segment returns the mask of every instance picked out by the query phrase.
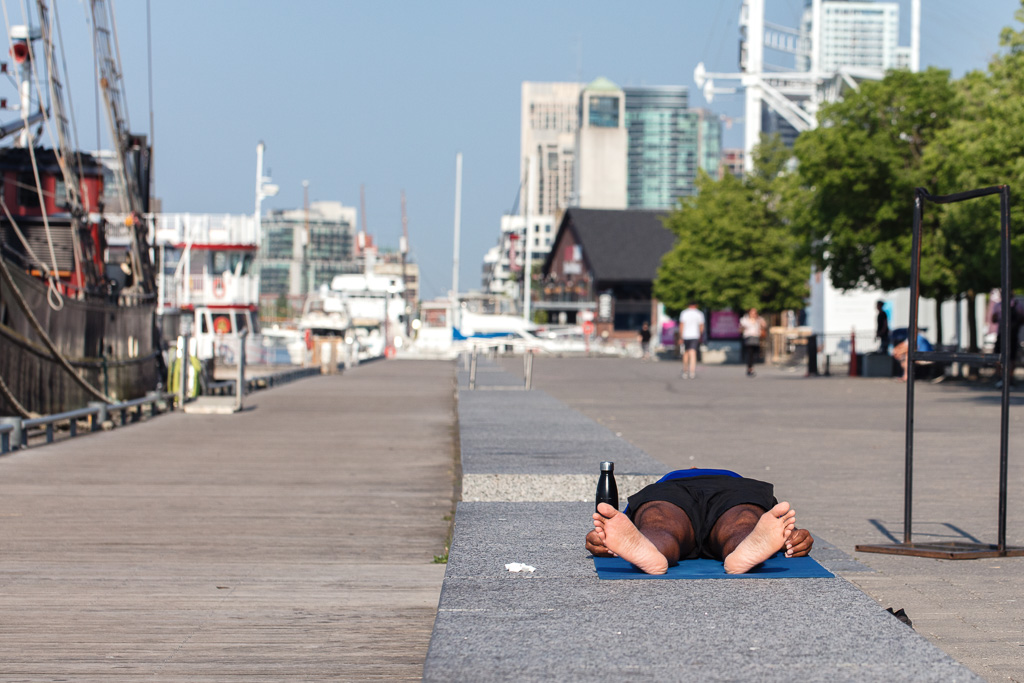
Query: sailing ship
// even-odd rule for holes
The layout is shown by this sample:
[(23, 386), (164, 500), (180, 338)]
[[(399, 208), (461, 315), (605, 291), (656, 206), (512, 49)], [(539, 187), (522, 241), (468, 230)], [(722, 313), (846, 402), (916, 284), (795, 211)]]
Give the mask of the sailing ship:
[[(129, 133), (119, 59), (110, 28), (113, 19), (104, 0), (90, 0), (98, 73), (116, 158), (113, 170), (125, 204), (123, 226), (130, 236), (122, 250), (108, 245), (106, 238), (108, 220), (104, 215), (105, 176), (111, 171), (95, 156), (78, 151), (64, 103), (62, 59), (55, 47), (55, 17), (45, 0), (36, 0), (34, 24), (9, 27), (20, 118), (0, 125), (0, 137), (7, 146), (0, 150), (0, 415), (52, 414), (81, 407), (91, 401), (115, 401), (136, 398), (157, 387), (165, 373), (156, 321), (157, 288), (144, 215), (148, 212), (150, 151), (144, 137)], [(50, 135), (51, 148), (43, 147), (44, 131)]]

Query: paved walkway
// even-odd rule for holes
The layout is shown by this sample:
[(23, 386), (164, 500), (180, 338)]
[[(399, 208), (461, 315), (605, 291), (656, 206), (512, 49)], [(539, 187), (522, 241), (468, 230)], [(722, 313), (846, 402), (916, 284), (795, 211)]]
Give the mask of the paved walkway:
[[(624, 359), (553, 359), (538, 357), (534, 366), (533, 386), (568, 404), (672, 468), (699, 466), (728, 468), (776, 483), (777, 495), (792, 502), (802, 525), (875, 571), (841, 573), (885, 607), (905, 608), (917, 631), (987, 680), (1024, 680), (1024, 558), (952, 561), (858, 553), (855, 544), (902, 541), (905, 385), (888, 380), (839, 377), (808, 379), (778, 370), (759, 369), (757, 378), (747, 379), (740, 366), (701, 366), (696, 380), (680, 380), (678, 362), (643, 363)], [(917, 383), (914, 540), (975, 540), (995, 543), (997, 516), (999, 395), (993, 388), (952, 383)], [(1014, 394), (1011, 414), (1008, 543), (1024, 546), (1024, 395)], [(521, 361), (504, 361), (507, 372), (522, 374)]]
[(399, 680), (420, 679), (445, 567), (432, 561), (445, 552), (454, 473), (452, 363), (394, 361), (364, 365), (338, 376), (307, 379), (251, 395), (246, 412), (225, 416), (166, 415), (146, 423), (0, 457), (0, 680), (161, 681)]

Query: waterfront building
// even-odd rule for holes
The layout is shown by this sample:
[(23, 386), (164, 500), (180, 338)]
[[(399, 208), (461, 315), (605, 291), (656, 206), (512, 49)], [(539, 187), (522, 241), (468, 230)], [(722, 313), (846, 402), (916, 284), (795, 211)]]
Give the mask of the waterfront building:
[(627, 205), (627, 161), (628, 135), (625, 123), (625, 92), (607, 78), (599, 78), (582, 88), (579, 99), (579, 126), (576, 132), (575, 201), (572, 205), (584, 208), (613, 209), (625, 209)]
[(720, 163), (722, 130), (719, 117), (705, 110), (690, 110), (688, 106), (688, 89), (684, 86), (624, 87), (626, 125), (628, 134), (627, 208), (648, 209), (669, 209), (675, 206), (679, 198), (695, 194), (698, 169), (704, 170), (712, 177), (717, 177)]
[(535, 310), (547, 310), (550, 318), (579, 323), (583, 311), (595, 313), (596, 334), (620, 332), (633, 338), (643, 322), (650, 322), (655, 329), (658, 325), (659, 304), (652, 296), (652, 287), (662, 258), (674, 245), (675, 235), (662, 224), (663, 212), (644, 210), (605, 210), (570, 208), (562, 218), (551, 250), (542, 268), (542, 284), (533, 303)]
[(520, 297), (521, 274), (526, 256), (526, 247), (528, 242), (534, 264), (541, 263), (547, 258), (555, 237), (556, 223), (553, 215), (530, 215), (530, 233), (524, 236), (525, 217), (521, 215), (503, 215), (501, 219), (501, 229), (497, 244), (489, 249), (484, 258), (482, 277), (482, 288), (485, 293), (506, 295), (517, 301)]
[(357, 210), (336, 201), (311, 202), (308, 209), (274, 210), (263, 216), (261, 224), (262, 235), (258, 261), (261, 286), (261, 300), (269, 299), (271, 304), (283, 295), (295, 304), (311, 291), (323, 284), (329, 285), (334, 276), (346, 272), (345, 265), (354, 262), (353, 239)]
[(572, 204), (575, 190), (576, 134), (579, 122), (580, 93), (584, 84), (567, 82), (523, 82), (521, 89), (521, 124), (520, 179), (525, 178), (528, 160), (535, 157), (537, 178), (532, 181), (526, 194), (530, 212), (542, 215), (558, 215)]
[(727, 148), (723, 150), (721, 164), (719, 172), (716, 177), (720, 179), (728, 172), (738, 178), (742, 178), (744, 174), (744, 153), (742, 149), (738, 148)]

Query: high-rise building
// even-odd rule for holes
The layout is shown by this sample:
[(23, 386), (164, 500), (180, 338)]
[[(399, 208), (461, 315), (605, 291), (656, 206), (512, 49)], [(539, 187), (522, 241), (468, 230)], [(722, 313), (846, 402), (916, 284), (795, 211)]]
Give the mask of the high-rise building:
[[(899, 42), (899, 5), (895, 2), (871, 2), (847, 0), (825, 0), (821, 3), (820, 50), (820, 69), (828, 73), (845, 69), (869, 69), (883, 71), (892, 68), (910, 68), (910, 47), (900, 47)], [(813, 11), (809, 6), (803, 14), (800, 31), (802, 39), (809, 42), (813, 34)], [(797, 59), (797, 70), (808, 71), (812, 68), (810, 55), (800, 55)]]
[(528, 196), (530, 214), (558, 215), (571, 205), (574, 195), (575, 155), (576, 133), (579, 121), (579, 97), (583, 84), (566, 82), (544, 83), (523, 81), (521, 101), (521, 132), (520, 179), (524, 178), (529, 158), (535, 156), (537, 179), (531, 179)]
[(625, 124), (625, 95), (621, 88), (607, 79), (600, 77), (582, 89), (579, 100), (579, 127), (576, 132), (575, 199), (572, 205), (586, 208), (613, 209), (625, 209), (627, 205), (627, 162), (628, 136)]
[(698, 169), (702, 169), (713, 177), (717, 177), (721, 156), (721, 123), (717, 116), (704, 110), (689, 110), (688, 105), (688, 92), (685, 86), (624, 87), (626, 124), (628, 132), (628, 155), (627, 194), (628, 208), (647, 209), (669, 209), (675, 205), (679, 197), (695, 194)]

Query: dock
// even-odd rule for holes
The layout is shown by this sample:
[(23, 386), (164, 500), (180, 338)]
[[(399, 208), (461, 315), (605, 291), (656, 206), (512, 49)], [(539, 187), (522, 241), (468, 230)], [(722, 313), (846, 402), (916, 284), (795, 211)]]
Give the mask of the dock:
[(231, 415), (187, 415), (178, 411), (142, 423), (13, 453), (0, 460), (0, 680), (163, 681), (419, 680), (432, 627), (444, 566), (433, 559), (445, 555), (454, 479), (452, 364), (448, 363), (393, 362), (370, 364), (343, 375), (313, 377), (247, 396), (245, 411)]

